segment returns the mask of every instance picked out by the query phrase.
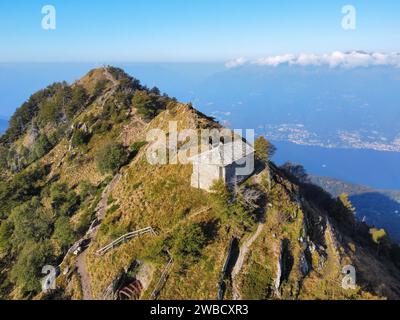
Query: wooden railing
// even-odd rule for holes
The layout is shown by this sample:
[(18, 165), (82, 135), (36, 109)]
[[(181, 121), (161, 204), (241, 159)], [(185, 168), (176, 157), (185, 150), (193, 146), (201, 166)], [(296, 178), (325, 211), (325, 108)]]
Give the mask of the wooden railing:
[(157, 299), (167, 279), (169, 271), (172, 265), (173, 261), (172, 257), (171, 257), (165, 267), (157, 284), (151, 295), (152, 300), (153, 299)]
[(227, 271), (232, 254), (233, 245), (235, 241), (239, 241), (238, 240), (235, 236), (231, 241), (229, 246), (227, 254), (223, 267), (221, 271), (220, 276), (218, 283), (218, 300), (223, 300), (225, 288), (225, 282), (224, 280), (226, 276)]
[(142, 229), (131, 232), (124, 235), (113, 241), (104, 247), (103, 247), (96, 251), (96, 254), (100, 256), (104, 255), (104, 254), (113, 249), (122, 243), (123, 243), (131, 239), (148, 233), (152, 233), (153, 235), (157, 235), (152, 227), (148, 227), (143, 229)]

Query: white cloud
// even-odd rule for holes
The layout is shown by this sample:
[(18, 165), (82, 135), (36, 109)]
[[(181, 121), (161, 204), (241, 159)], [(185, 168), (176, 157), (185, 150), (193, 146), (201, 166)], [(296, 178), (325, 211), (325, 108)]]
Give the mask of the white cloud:
[[(265, 57), (249, 62), (252, 64), (256, 65), (276, 67), (283, 64), (289, 65), (306, 66), (328, 66), (332, 68), (342, 67), (343, 68), (350, 68), (376, 66), (385, 66), (400, 67), (400, 53), (370, 53), (359, 51), (348, 52), (344, 53), (344, 52), (337, 51), (329, 54), (310, 54), (304, 53), (295, 55), (293, 54), (289, 54)], [(247, 63), (245, 57), (230, 61), (226, 64), (229, 69)]]
[(274, 66), (275, 67), (280, 65), (281, 64), (291, 63), (295, 58), (295, 56), (290, 54), (286, 54), (288, 55), (276, 56), (272, 56), (264, 58), (259, 59), (251, 63), (256, 64), (263, 65)]
[(226, 67), (230, 69), (230, 68), (234, 68), (244, 64), (247, 62), (247, 61), (248, 60), (243, 57), (239, 57), (239, 58), (232, 60), (228, 61), (225, 65)]

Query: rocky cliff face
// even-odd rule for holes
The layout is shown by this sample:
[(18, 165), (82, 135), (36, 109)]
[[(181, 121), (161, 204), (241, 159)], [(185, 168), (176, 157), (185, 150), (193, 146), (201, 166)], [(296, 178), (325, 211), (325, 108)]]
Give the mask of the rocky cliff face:
[[(110, 298), (215, 299), (219, 296), (225, 299), (355, 299), (400, 298), (400, 279), (397, 275), (400, 263), (398, 247), (385, 238), (371, 235), (368, 226), (355, 220), (352, 212), (343, 202), (332, 198), (320, 188), (304, 182), (272, 163), (258, 164), (256, 173), (239, 188), (229, 190), (217, 183), (213, 193), (208, 193), (190, 187), (191, 164), (148, 164), (147, 153), (152, 144), (145, 141), (147, 133), (152, 129), (167, 130), (171, 122), (176, 123), (178, 130), (194, 130), (220, 128), (218, 124), (189, 105), (182, 104), (154, 89), (145, 88), (121, 70), (108, 67), (94, 70), (73, 85), (56, 84), (33, 96), (16, 114), (11, 122), (11, 129), (2, 137), (1, 160), (4, 166), (0, 191), (1, 219), (0, 234), (1, 298), (16, 298), (106, 299)], [(40, 289), (41, 269), (44, 264), (59, 266), (56, 289), (45, 294)], [(344, 281), (343, 269), (347, 266), (355, 267), (355, 282)]]

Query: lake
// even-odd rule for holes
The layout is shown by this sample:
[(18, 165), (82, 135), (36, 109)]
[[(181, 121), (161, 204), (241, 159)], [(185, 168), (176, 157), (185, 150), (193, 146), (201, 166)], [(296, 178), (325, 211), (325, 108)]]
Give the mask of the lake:
[(311, 146), (304, 146), (295, 144), (288, 142), (274, 142), (278, 150), (273, 159), (277, 164), (282, 164), (287, 161), (289, 161), (302, 164), (308, 172), (314, 175), (332, 177), (349, 182), (369, 186), (378, 189), (387, 189), (400, 190), (400, 153), (392, 152), (384, 152), (371, 150), (343, 149), (333, 149)]

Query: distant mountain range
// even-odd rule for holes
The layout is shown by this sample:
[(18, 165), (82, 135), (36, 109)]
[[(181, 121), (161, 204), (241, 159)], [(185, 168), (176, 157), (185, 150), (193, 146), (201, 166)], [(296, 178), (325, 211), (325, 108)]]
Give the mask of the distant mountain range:
[(385, 229), (395, 241), (400, 242), (400, 191), (382, 190), (378, 190), (355, 184), (348, 183), (341, 180), (325, 177), (311, 176), (312, 182), (320, 186), (330, 193), (335, 197), (339, 196), (342, 193), (346, 193), (350, 196), (349, 198), (356, 209), (356, 214), (359, 219), (364, 221), (370, 225)]

